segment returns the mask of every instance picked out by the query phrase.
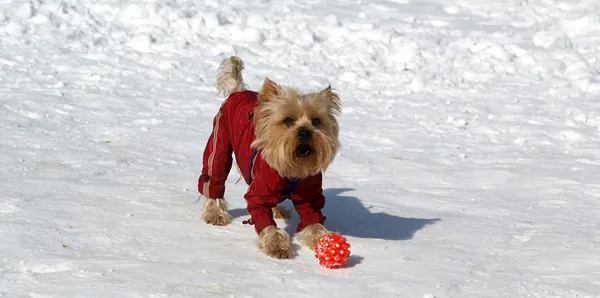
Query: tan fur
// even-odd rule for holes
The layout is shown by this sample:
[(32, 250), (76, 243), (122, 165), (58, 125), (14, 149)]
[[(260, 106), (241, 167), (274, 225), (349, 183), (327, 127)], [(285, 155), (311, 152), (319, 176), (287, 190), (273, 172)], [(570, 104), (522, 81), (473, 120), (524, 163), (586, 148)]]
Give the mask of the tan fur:
[(318, 224), (313, 224), (306, 227), (301, 231), (297, 235), (299, 241), (309, 249), (314, 250), (317, 244), (317, 240), (327, 233), (329, 232), (323, 225), (316, 223)]
[(272, 225), (270, 225), (263, 229), (259, 234), (257, 241), (257, 248), (264, 253), (269, 256), (281, 259), (286, 259), (292, 257), (291, 243), (289, 235), (284, 231)]
[[(326, 170), (337, 154), (340, 144), (338, 139), (339, 127), (336, 117), (341, 110), (339, 97), (329, 86), (320, 91), (304, 94), (292, 87), (280, 86), (266, 77), (258, 96), (259, 103), (254, 111), (255, 130), (256, 138), (251, 146), (261, 150), (263, 159), (283, 177), (293, 177), (304, 178)], [(298, 131), (302, 128), (307, 129), (313, 134), (310, 144), (314, 152), (304, 159), (296, 157), (295, 151), (300, 144), (298, 137)], [(292, 125), (287, 125), (284, 120), (289, 117), (294, 120)], [(321, 122), (317, 125), (313, 125), (311, 121), (317, 118)]]
[(221, 198), (217, 199), (212, 199), (208, 198), (204, 200), (204, 206), (203, 213), (201, 217), (206, 223), (215, 225), (220, 226), (225, 226), (231, 222), (231, 216), (227, 213), (228, 209), (228, 206), (225, 200)]
[(290, 219), (291, 217), (291, 211), (281, 206), (277, 206), (273, 208), (272, 207), (273, 218), (278, 219)]
[(243, 81), (242, 72), (244, 68), (244, 64), (240, 57), (232, 56), (228, 58), (223, 60), (220, 65), (218, 70), (217, 83), (217, 89), (219, 93), (222, 92), (225, 97), (229, 96), (231, 93), (245, 90), (245, 86)]

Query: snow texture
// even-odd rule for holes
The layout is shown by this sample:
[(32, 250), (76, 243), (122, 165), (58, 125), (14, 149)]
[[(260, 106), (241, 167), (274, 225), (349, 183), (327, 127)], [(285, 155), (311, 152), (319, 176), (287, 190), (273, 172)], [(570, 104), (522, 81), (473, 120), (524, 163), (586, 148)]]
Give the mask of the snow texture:
[[(322, 1), (306, 0), (256, 1), (111, 0), (0, 0), (0, 297), (571, 297), (600, 297), (600, 3), (595, 0), (352, 0)], [(226, 227), (208, 226), (199, 219), (201, 208), (196, 189), (203, 148), (210, 132), (212, 119), (223, 99), (216, 94), (214, 84), (218, 62), (230, 55), (240, 55), (246, 63), (245, 81), (255, 90), (265, 77), (309, 90), (332, 84), (342, 98), (344, 109), (340, 120), (343, 149), (325, 176), (327, 227), (344, 235), (352, 245), (352, 256), (345, 268), (330, 270), (320, 267), (312, 252), (294, 242), (294, 259), (275, 260), (256, 252), (254, 230), (241, 222), (248, 218), (242, 196), (246, 188), (233, 171), (226, 187), (234, 222)], [(297, 221), (296, 216), (289, 223), (277, 222), (291, 232)]]

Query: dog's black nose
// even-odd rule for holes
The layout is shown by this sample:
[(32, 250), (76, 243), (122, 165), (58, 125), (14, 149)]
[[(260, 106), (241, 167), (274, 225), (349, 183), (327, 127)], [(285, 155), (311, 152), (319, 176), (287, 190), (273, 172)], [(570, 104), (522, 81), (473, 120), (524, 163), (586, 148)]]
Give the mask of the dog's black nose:
[(299, 130), (298, 135), (299, 140), (305, 142), (310, 140), (312, 136), (311, 132), (307, 129), (303, 128)]

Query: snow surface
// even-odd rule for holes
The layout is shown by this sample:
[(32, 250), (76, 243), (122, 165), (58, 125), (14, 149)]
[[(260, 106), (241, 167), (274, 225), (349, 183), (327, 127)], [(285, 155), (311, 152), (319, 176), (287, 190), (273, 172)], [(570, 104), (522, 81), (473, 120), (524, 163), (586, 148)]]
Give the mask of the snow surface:
[[(600, 297), (600, 2), (593, 0), (350, 0), (328, 1), (302, 0), (211, 1), (153, 0), (56, 0), (0, 1), (0, 297), (592, 297)], [(245, 219), (244, 186), (233, 171), (226, 192), (236, 220), (228, 227), (213, 227), (201, 222), (196, 183), (201, 166), (201, 156), (215, 113), (223, 99), (214, 92), (215, 70), (222, 57), (239, 54), (247, 64), (246, 82), (257, 89), (265, 76), (310, 90), (332, 84), (340, 94), (345, 108), (340, 120), (343, 149), (325, 177), (327, 226), (347, 236), (354, 255), (344, 269), (330, 270), (320, 267), (311, 252), (295, 243), (293, 260), (274, 260), (256, 252), (254, 229), (241, 223)], [(279, 225), (291, 231), (297, 219)]]

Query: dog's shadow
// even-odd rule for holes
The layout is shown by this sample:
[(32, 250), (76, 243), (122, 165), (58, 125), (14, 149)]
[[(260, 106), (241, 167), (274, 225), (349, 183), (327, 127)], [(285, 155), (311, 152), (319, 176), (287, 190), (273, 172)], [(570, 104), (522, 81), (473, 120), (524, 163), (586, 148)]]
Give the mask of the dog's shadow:
[[(343, 194), (354, 190), (349, 188), (324, 189), (324, 194), (326, 198), (326, 203), (322, 213), (326, 218), (325, 225), (329, 230), (337, 232), (343, 235), (362, 238), (368, 238), (388, 240), (407, 240), (412, 238), (416, 232), (428, 225), (433, 224), (440, 220), (439, 218), (428, 219), (420, 218), (409, 218), (401, 217), (381, 212), (372, 213), (369, 207), (365, 207), (358, 198)], [(297, 225), (299, 221), (298, 216), (294, 211), (291, 218), (285, 221), (287, 225), (285, 229), (290, 235), (294, 234)], [(228, 212), (234, 217), (240, 217), (248, 215), (245, 209), (233, 209)], [(293, 206), (290, 201), (286, 201), (281, 204), (286, 208), (293, 210)]]

